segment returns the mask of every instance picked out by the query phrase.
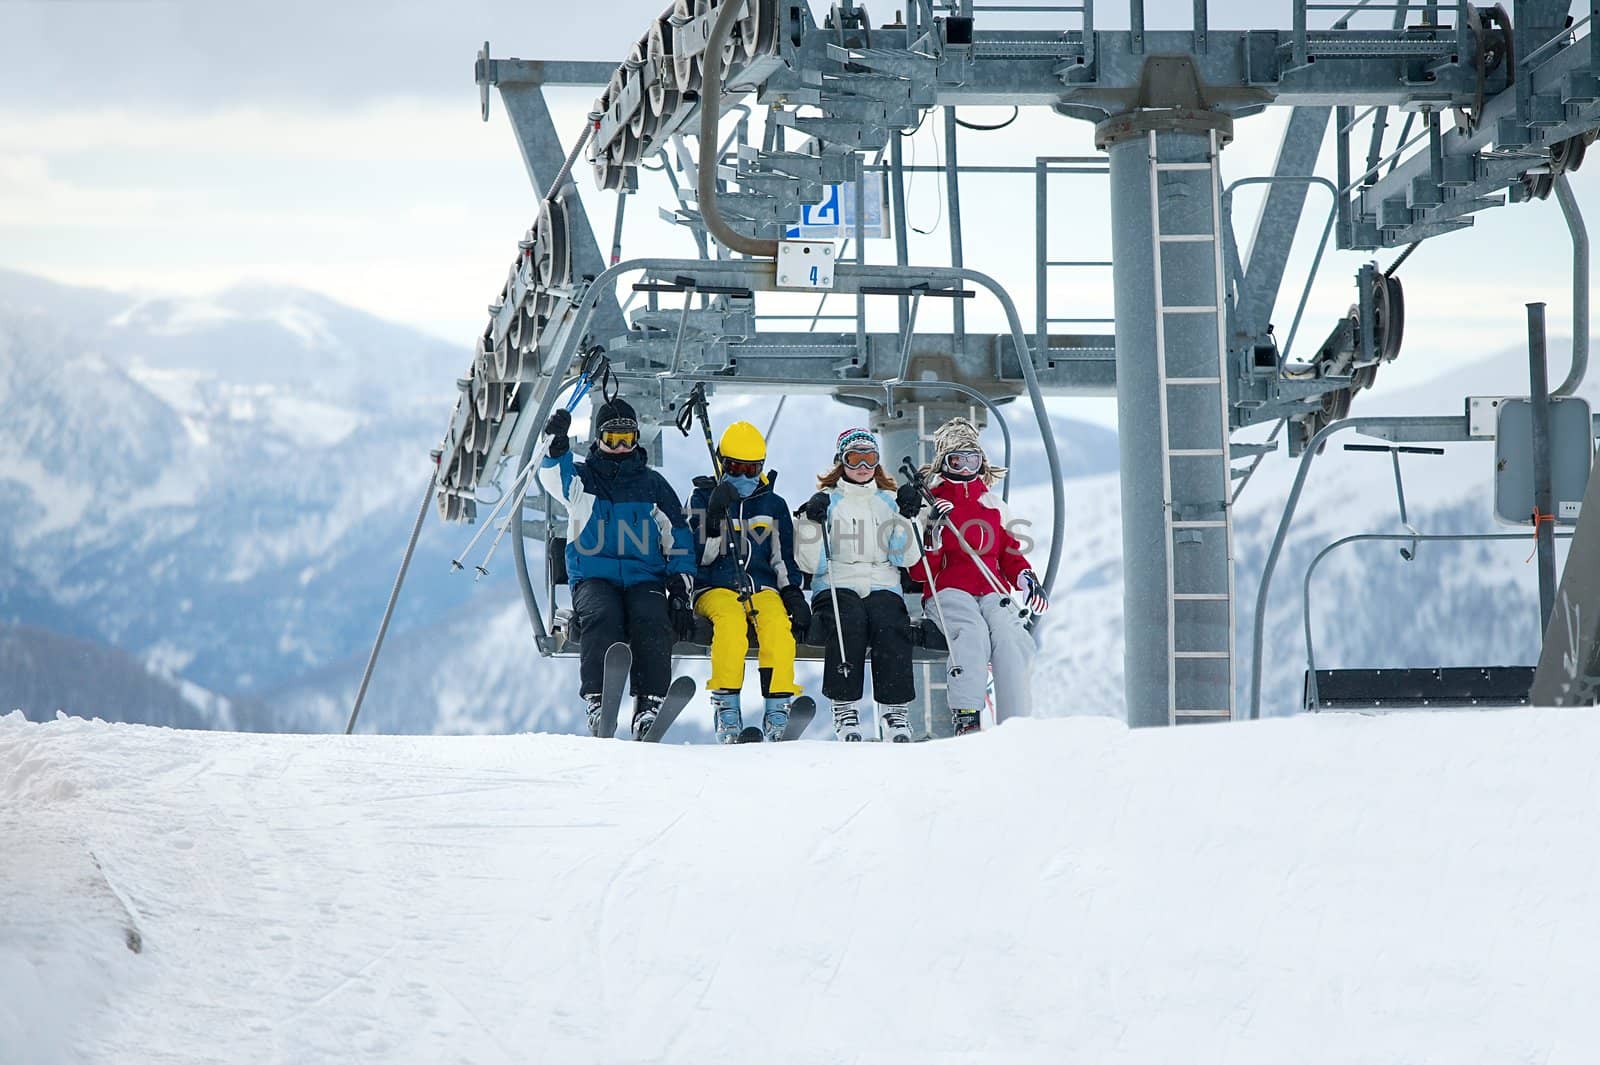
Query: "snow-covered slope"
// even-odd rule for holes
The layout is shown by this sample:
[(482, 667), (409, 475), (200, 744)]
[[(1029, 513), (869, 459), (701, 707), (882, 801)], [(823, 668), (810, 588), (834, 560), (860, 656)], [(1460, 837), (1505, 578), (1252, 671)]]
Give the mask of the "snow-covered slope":
[(650, 747), (555, 736), (453, 738), (243, 736), (64, 721), (41, 725), (0, 718), (0, 909), (0, 1057), (29, 1065), (173, 1065), (200, 1061), (549, 1063), (954, 1062), (1235, 1065), (1580, 1064), (1600, 1045), (1600, 1021), (1590, 1002), (1600, 930), (1585, 839), (1600, 812), (1600, 780), (1592, 771), (1600, 720), (1588, 712), (1525, 711), (1378, 717), (1334, 716), (1133, 734), (1112, 720), (1020, 721), (971, 739), (913, 746)]

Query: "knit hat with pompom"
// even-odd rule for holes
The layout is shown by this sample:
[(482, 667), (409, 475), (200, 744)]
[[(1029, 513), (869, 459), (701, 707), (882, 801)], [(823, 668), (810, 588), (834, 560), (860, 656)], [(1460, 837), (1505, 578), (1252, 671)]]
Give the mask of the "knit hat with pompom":
[(967, 418), (958, 416), (950, 419), (939, 427), (933, 434), (935, 452), (932, 462), (921, 468), (922, 476), (930, 479), (941, 474), (946, 457), (953, 452), (966, 451), (977, 451), (984, 454), (984, 462), (979, 475), (985, 485), (992, 485), (1007, 474), (1006, 468), (994, 465), (989, 462), (982, 446), (978, 427)]

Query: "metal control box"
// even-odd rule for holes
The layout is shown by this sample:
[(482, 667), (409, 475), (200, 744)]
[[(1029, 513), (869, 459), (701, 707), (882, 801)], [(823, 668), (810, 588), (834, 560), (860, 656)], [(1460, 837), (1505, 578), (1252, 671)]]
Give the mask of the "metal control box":
[[(1494, 484), (1494, 517), (1500, 524), (1531, 526), (1534, 507), (1532, 424), (1532, 404), (1527, 397), (1506, 397), (1499, 402), (1497, 415)], [(1575, 525), (1580, 512), (1593, 459), (1594, 436), (1589, 403), (1578, 397), (1551, 397), (1550, 408), (1551, 481), (1557, 525)]]

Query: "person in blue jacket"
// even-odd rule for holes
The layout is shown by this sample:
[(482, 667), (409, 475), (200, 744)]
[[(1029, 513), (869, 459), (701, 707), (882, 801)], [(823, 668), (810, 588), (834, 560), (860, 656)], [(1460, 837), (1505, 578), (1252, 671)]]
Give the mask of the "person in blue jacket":
[(693, 635), (693, 539), (677, 498), (661, 473), (649, 467), (634, 408), (619, 398), (606, 401), (595, 413), (593, 438), (586, 461), (575, 461), (570, 448), (571, 413), (557, 409), (544, 426), (551, 442), (537, 474), (542, 485), (566, 506), (568, 516), (566, 562), (573, 604), (580, 628), (580, 693), (587, 702), (590, 732), (598, 731), (606, 649), (616, 642), (627, 642), (632, 650), (633, 737), (641, 740), (654, 722), (671, 680), (671, 655), (675, 636)]
[(762, 725), (764, 741), (781, 740), (793, 698), (800, 691), (794, 677), (797, 640), (804, 638), (812, 616), (801, 586), (802, 574), (795, 560), (794, 525), (785, 501), (775, 493), (776, 471), (765, 471), (766, 442), (755, 425), (741, 421), (728, 426), (717, 447), (721, 477), (697, 477), (688, 510), (699, 554), (695, 611), (712, 622), (710, 690), (718, 742), (737, 743), (742, 729), (741, 697), (751, 625), (757, 636), (759, 673), (765, 702)]

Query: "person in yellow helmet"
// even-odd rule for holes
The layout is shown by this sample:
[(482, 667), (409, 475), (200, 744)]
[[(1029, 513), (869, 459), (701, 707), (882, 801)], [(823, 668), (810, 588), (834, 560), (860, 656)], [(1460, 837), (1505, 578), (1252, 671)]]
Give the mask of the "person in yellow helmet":
[(776, 471), (765, 471), (766, 441), (756, 426), (742, 420), (727, 427), (718, 445), (719, 476), (696, 478), (688, 509), (699, 561), (694, 609), (713, 623), (710, 688), (718, 742), (737, 742), (743, 729), (741, 694), (749, 645), (748, 626), (754, 624), (764, 700), (762, 737), (769, 742), (782, 738), (791, 702), (799, 690), (794, 677), (796, 645), (810, 627), (811, 613), (801, 586), (802, 575), (794, 554), (794, 526), (787, 504), (774, 490)]

